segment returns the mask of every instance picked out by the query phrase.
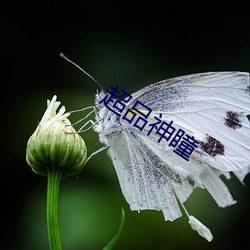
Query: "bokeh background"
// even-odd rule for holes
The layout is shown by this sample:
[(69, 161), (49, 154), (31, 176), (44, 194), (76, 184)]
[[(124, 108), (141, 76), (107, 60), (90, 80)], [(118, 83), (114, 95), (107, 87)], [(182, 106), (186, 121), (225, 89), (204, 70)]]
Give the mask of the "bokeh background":
[[(44, 1), (38, 2), (13, 1), (1, 3), (1, 42), (1, 123), (2, 140), (1, 205), (2, 216), (1, 223), (1, 249), (47, 250), (48, 246), (46, 226), (46, 178), (33, 173), (25, 161), (26, 142), (35, 129), (46, 107), (46, 100), (56, 94), (68, 111), (92, 105), (97, 86), (92, 80), (58, 56), (62, 51), (97, 79), (105, 89), (116, 85), (130, 93), (151, 83), (171, 77), (198, 72), (229, 70), (249, 71), (250, 65), (249, 21), (248, 6), (234, 2), (221, 6), (215, 1), (182, 4), (169, 2), (103, 1), (80, 2), (70, 1)], [(223, 209), (218, 207), (205, 190), (196, 190), (186, 203), (187, 210), (210, 228), (215, 238), (210, 244), (189, 228), (186, 215), (173, 222), (165, 222), (161, 212), (153, 211), (132, 212), (122, 196), (114, 168), (104, 151), (90, 160), (79, 177), (72, 177), (62, 180), (60, 194), (60, 225), (63, 250), (102, 249), (111, 238), (119, 224), (122, 206), (126, 213), (125, 224), (121, 235), (114, 249), (224, 249), (234, 245), (239, 249), (249, 249), (249, 196), (250, 176), (245, 179), (246, 188), (234, 178), (225, 181), (238, 202), (233, 206)], [(94, 132), (90, 131), (82, 134), (87, 145), (89, 154), (102, 146)], [(84, 114), (74, 114), (70, 120), (76, 121)]]

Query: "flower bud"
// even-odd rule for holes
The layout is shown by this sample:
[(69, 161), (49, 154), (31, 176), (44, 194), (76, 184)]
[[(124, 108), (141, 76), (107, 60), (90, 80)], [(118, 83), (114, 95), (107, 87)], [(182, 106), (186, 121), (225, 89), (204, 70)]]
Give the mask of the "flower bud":
[(86, 160), (87, 156), (87, 150), (84, 142), (80, 135), (76, 133), (70, 122), (67, 118), (71, 113), (65, 113), (66, 109), (63, 105), (57, 114), (56, 112), (61, 102), (56, 101), (57, 96), (54, 96), (51, 101), (47, 100), (47, 109), (44, 114), (41, 121), (34, 132), (29, 139), (27, 144), (26, 159), (27, 162), (31, 167), (34, 172), (42, 175), (46, 177), (50, 168), (59, 168), (55, 170), (62, 171), (62, 177), (65, 177), (77, 174)]

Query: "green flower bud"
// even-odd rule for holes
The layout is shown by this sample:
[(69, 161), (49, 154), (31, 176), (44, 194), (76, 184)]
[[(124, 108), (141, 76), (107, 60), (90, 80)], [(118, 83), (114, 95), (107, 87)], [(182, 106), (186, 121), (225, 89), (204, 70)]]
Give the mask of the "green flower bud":
[(27, 162), (35, 173), (47, 176), (50, 168), (54, 168), (56, 170), (62, 171), (62, 177), (65, 177), (77, 174), (86, 160), (87, 156), (87, 151), (85, 143), (79, 134), (77, 134), (70, 122), (67, 118), (71, 113), (65, 113), (66, 109), (63, 105), (57, 113), (56, 112), (61, 102), (56, 101), (57, 96), (54, 96), (51, 101), (47, 100), (47, 109), (44, 114), (41, 121), (34, 132), (29, 139), (27, 144), (26, 159)]

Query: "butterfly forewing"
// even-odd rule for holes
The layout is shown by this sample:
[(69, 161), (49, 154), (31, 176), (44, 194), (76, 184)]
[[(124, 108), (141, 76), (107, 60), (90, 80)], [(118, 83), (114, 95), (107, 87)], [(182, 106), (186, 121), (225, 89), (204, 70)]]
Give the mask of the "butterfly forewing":
[[(159, 82), (148, 86), (134, 93), (132, 99), (126, 108), (132, 108), (137, 100), (153, 110), (150, 116), (151, 120), (155, 116), (161, 115), (163, 120), (168, 122), (173, 121), (173, 125), (177, 128), (181, 128), (191, 135), (199, 141), (199, 146), (194, 153), (194, 157), (198, 158), (213, 167), (221, 170), (230, 171), (238, 170), (249, 166), (250, 143), (250, 124), (247, 117), (250, 111), (249, 78), (248, 73), (236, 72), (219, 72), (215, 73), (206, 73), (190, 75), (171, 79)], [(146, 126), (144, 133), (148, 133), (149, 127)], [(137, 130), (137, 134), (144, 132)], [(192, 164), (192, 157), (189, 163)]]

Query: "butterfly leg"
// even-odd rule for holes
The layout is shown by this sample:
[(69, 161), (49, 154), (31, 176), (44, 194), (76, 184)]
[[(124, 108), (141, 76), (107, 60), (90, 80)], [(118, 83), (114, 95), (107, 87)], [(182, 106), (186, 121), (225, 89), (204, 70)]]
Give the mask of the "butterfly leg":
[[(95, 115), (97, 114), (95, 106), (88, 106), (90, 107), (86, 107), (78, 110), (71, 111), (70, 114), (78, 112), (82, 112), (89, 109), (93, 109), (91, 111), (82, 118), (73, 124), (72, 125), (74, 126), (80, 123), (88, 118), (94, 113)], [(77, 133), (79, 133), (87, 131), (93, 127), (97, 122), (98, 122), (100, 121), (94, 122), (93, 120), (89, 120), (81, 126), (78, 130)], [(84, 129), (88, 124), (91, 124), (88, 128)]]
[[(81, 128), (80, 126), (80, 129), (76, 132), (79, 133), (85, 132), (89, 130), (99, 122), (103, 119), (101, 119), (95, 122), (92, 120), (87, 121)], [(91, 124), (88, 128), (84, 129), (85, 126), (86, 128), (86, 124), (87, 126), (90, 122)]]
[(96, 108), (93, 106), (88, 106), (90, 107), (86, 107), (78, 110), (71, 111), (70, 114), (78, 112), (82, 112), (89, 109), (92, 109), (88, 114), (72, 125), (75, 125), (79, 123), (88, 118), (91, 114), (95, 113), (96, 115)]
[(104, 146), (95, 151), (91, 153), (89, 157), (88, 157), (84, 163), (84, 164), (77, 174), (78, 177), (83, 168), (90, 159), (95, 155), (99, 153), (108, 148), (108, 146)]
[(86, 160), (84, 164), (85, 166), (87, 162), (95, 155), (99, 153), (108, 148), (108, 146), (102, 146), (102, 147), (90, 154), (90, 155)]

